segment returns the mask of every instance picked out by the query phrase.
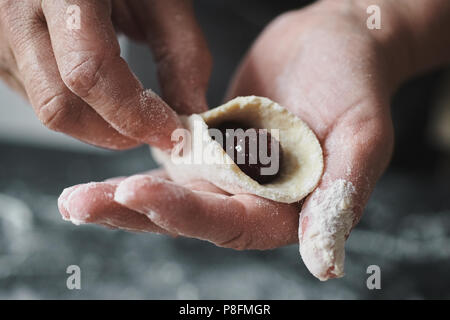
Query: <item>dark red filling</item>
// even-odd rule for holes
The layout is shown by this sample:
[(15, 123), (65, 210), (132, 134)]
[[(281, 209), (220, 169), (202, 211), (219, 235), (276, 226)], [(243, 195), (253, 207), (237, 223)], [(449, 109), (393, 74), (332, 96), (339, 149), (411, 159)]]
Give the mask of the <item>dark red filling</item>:
[[(278, 140), (272, 137), (268, 131), (263, 129), (258, 129), (248, 128), (238, 123), (229, 121), (221, 124), (216, 128), (222, 133), (222, 146), (226, 152), (244, 173), (260, 184), (264, 184), (272, 182), (279, 174), (282, 161), (282, 150)], [(277, 170), (271, 170), (270, 174), (260, 172), (262, 168), (272, 168)], [(265, 145), (268, 151), (263, 150), (261, 156), (259, 148)], [(236, 132), (237, 129), (242, 129), (246, 134)], [(278, 166), (272, 166), (273, 161), (278, 161)], [(234, 139), (233, 143), (227, 143), (230, 139)], [(271, 143), (279, 147), (273, 149)], [(263, 139), (262, 144), (260, 144), (260, 139)], [(254, 132), (249, 132), (248, 130), (254, 130)], [(226, 131), (231, 128), (233, 131)], [(264, 155), (267, 158), (264, 160)]]

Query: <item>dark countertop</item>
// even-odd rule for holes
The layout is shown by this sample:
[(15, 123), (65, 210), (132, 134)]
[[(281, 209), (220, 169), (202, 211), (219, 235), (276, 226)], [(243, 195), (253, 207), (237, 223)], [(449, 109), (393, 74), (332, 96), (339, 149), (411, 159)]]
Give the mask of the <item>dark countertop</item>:
[[(103, 155), (90, 155), (3, 144), (0, 144), (0, 194), (14, 198), (0, 196), (0, 298), (76, 298), (230, 298), (293, 299), (326, 298), (450, 298), (450, 282), (448, 275), (450, 258), (450, 179), (429, 171), (390, 169), (378, 184), (360, 224), (350, 237), (347, 246), (346, 277), (322, 283), (311, 276), (300, 259), (296, 245), (264, 252), (252, 251), (240, 252), (216, 247), (211, 244), (196, 240), (107, 230), (94, 226), (75, 226), (61, 219), (56, 206), (58, 195), (64, 187), (93, 180), (100, 180), (116, 175), (126, 175), (145, 170), (153, 166), (146, 148)], [(66, 267), (73, 264), (80, 265), (82, 272), (82, 290), (69, 291), (66, 287)], [(366, 286), (366, 268), (373, 264), (380, 266), (382, 274), (382, 290), (369, 291)]]

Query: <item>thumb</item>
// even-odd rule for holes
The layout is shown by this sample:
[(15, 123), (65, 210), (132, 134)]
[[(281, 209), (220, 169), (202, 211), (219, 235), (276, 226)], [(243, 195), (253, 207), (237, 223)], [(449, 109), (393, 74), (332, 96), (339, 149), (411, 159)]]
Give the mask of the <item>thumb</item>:
[[(314, 276), (323, 281), (344, 276), (345, 244), (352, 228), (358, 223), (365, 206), (378, 178), (384, 170), (390, 158), (393, 143), (392, 132), (392, 126), (388, 115), (383, 119), (373, 119), (363, 122), (363, 125), (339, 125), (328, 134), (323, 144), (325, 159), (325, 170), (324, 175), (318, 187), (306, 200), (300, 214), (299, 231), (300, 253), (305, 264), (309, 270)], [(357, 121), (352, 123), (362, 123)]]

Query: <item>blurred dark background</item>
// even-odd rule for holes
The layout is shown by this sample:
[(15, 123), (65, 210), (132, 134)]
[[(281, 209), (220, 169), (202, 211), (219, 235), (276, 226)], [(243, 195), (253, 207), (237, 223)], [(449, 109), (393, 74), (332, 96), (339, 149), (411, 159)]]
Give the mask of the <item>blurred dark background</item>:
[[(442, 95), (445, 70), (436, 70), (405, 84), (394, 97), (392, 110), (396, 134), (396, 148), (391, 165), (377, 186), (360, 224), (350, 237), (347, 246), (346, 274), (344, 278), (323, 283), (311, 276), (301, 261), (296, 245), (265, 252), (252, 251), (240, 252), (221, 248), (196, 240), (107, 230), (94, 226), (75, 226), (62, 220), (56, 206), (58, 196), (65, 187), (76, 184), (102, 180), (113, 176), (130, 175), (155, 167), (146, 147), (124, 152), (106, 152), (83, 146), (40, 127), (30, 110), (4, 87), (0, 87), (0, 225), (0, 299), (73, 299), (132, 298), (243, 299), (307, 299), (450, 298), (450, 169), (450, 157), (444, 146), (434, 143), (431, 126)], [(208, 38), (215, 62), (208, 99), (211, 106), (219, 105), (233, 70), (252, 41), (268, 22), (282, 12), (306, 2), (296, 1), (219, 1), (198, 0), (196, 4), (199, 18)], [(138, 44), (121, 41), (126, 58), (145, 85), (158, 91), (150, 51)], [(82, 274), (82, 290), (66, 289), (66, 267), (73, 264), (80, 266)], [(366, 286), (366, 268), (374, 264), (381, 267), (381, 290), (368, 290)]]

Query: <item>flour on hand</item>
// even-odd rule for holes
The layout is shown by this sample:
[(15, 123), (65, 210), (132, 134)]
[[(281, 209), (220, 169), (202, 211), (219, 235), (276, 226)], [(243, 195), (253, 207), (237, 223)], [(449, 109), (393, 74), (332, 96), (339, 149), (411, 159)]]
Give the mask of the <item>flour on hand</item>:
[(333, 182), (326, 188), (316, 190), (309, 201), (308, 208), (308, 215), (300, 218), (299, 236), (300, 242), (300, 253), (305, 264), (311, 273), (320, 280), (324, 281), (334, 277), (344, 277), (345, 242), (350, 232), (354, 222), (355, 217), (353, 200), (355, 193), (355, 189), (352, 183), (343, 179), (338, 179)]

